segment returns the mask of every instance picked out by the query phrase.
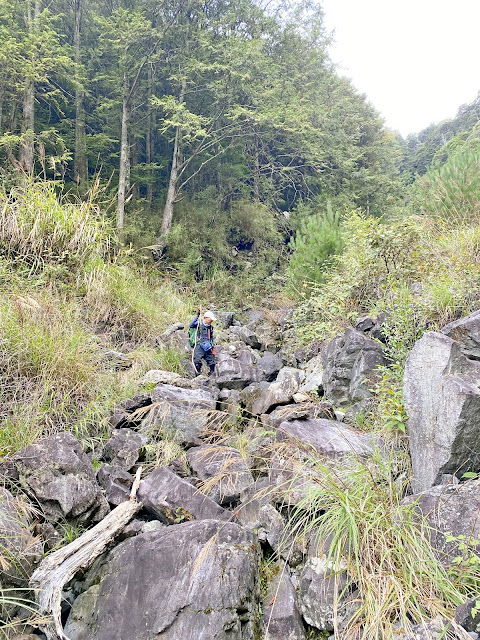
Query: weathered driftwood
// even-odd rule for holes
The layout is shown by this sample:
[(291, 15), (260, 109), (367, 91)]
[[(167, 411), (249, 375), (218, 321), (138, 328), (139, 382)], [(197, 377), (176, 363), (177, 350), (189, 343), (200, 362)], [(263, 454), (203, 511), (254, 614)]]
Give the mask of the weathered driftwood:
[(142, 505), (137, 502), (135, 496), (140, 483), (141, 467), (137, 472), (130, 496), (130, 500), (119, 505), (112, 511), (99, 523), (71, 543), (47, 556), (42, 562), (31, 578), (30, 585), (36, 594), (36, 600), (41, 612), (53, 617), (53, 624), (46, 625), (42, 629), (49, 640), (69, 640), (63, 631), (61, 620), (61, 596), (64, 585), (81, 569), (89, 567), (93, 562), (105, 549), (107, 545), (125, 526), (140, 509)]

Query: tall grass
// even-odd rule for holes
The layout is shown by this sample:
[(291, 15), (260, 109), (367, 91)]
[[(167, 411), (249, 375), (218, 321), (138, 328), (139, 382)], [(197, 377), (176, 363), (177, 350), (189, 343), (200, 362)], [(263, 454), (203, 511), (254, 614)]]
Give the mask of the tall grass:
[(101, 216), (92, 196), (89, 200), (76, 203), (62, 202), (57, 196), (52, 184), (40, 182), (28, 182), (26, 187), (17, 188), (8, 193), (0, 189), (0, 254), (17, 264), (23, 264), (32, 274), (42, 270), (48, 264), (63, 265), (71, 269), (77, 269), (94, 256), (104, 256), (108, 253), (113, 237), (111, 225), (105, 217)]
[(394, 637), (399, 627), (409, 632), (414, 625), (441, 615), (451, 620), (456, 607), (480, 587), (480, 575), (476, 579), (475, 584), (459, 579), (453, 580), (446, 569), (438, 561), (428, 539), (428, 527), (413, 505), (406, 506), (401, 504), (407, 478), (398, 473), (398, 461), (377, 453), (372, 460), (366, 462), (353, 458), (345, 465), (327, 465), (312, 455), (305, 463), (313, 481), (304, 486), (304, 496), (296, 506), (288, 527), (300, 536), (311, 535), (318, 545), (317, 553), (326, 555), (333, 577), (341, 567), (346, 569), (350, 587), (358, 588), (361, 595), (358, 601), (358, 609), (349, 622), (347, 631), (361, 630), (363, 640), (377, 640)]
[(159, 280), (147, 272), (133, 269), (131, 265), (114, 263), (112, 264), (103, 264), (85, 274), (86, 293), (85, 300), (90, 321), (96, 324), (102, 323), (129, 340), (139, 341), (144, 340), (153, 341), (171, 324), (188, 317), (191, 306), (188, 294), (181, 294), (172, 282), (165, 280)]
[[(0, 455), (7, 455), (24, 447), (43, 435), (62, 429), (72, 429), (87, 444), (105, 436), (109, 411), (116, 402), (137, 392), (139, 381), (148, 368), (180, 368), (180, 357), (173, 348), (156, 347), (156, 339), (171, 323), (188, 318), (188, 303), (170, 282), (139, 268), (128, 254), (113, 246), (115, 239), (110, 223), (101, 213), (95, 203), (95, 191), (86, 202), (70, 202), (58, 198), (52, 185), (32, 182), (9, 193), (0, 190), (0, 281), (4, 294), (0, 304)], [(104, 356), (105, 350), (119, 348), (129, 352), (133, 366), (126, 372), (112, 370)]]

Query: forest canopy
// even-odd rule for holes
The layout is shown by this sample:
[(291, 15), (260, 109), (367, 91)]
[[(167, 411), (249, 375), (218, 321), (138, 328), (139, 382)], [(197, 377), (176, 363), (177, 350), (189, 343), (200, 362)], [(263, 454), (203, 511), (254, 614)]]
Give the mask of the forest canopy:
[(96, 177), (107, 184), (112, 197), (116, 196), (116, 225), (120, 229), (138, 219), (150, 245), (155, 239), (163, 248), (174, 224), (193, 209), (207, 209), (193, 224), (210, 228), (216, 215), (232, 241), (250, 242), (231, 213), (244, 210), (243, 203), (258, 203), (269, 210), (269, 227), (304, 202), (315, 198), (321, 207), (332, 201), (339, 207), (360, 207), (377, 216), (398, 198), (398, 168), (402, 154), (396, 135), (385, 129), (381, 117), (351, 83), (338, 75), (328, 55), (329, 37), (324, 28), (322, 11), (318, 3), (275, 4), (241, 0), (234, 3), (223, 0), (108, 0), (100, 4), (87, 0), (0, 0), (0, 145), (4, 177), (17, 170), (57, 180), (64, 189), (83, 195)]

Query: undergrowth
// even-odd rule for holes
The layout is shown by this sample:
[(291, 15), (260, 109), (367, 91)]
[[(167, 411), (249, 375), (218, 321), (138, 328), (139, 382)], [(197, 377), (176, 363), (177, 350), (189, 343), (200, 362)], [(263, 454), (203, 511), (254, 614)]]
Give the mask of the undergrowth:
[[(70, 428), (87, 446), (93, 446), (95, 441), (106, 437), (109, 411), (118, 401), (135, 393), (140, 379), (147, 370), (153, 368), (181, 371), (181, 353), (158, 342), (159, 336), (171, 323), (188, 318), (190, 299), (170, 281), (135, 263), (132, 257), (120, 248), (110, 223), (96, 205), (95, 188), (85, 202), (71, 202), (58, 198), (53, 185), (40, 182), (28, 182), (8, 193), (0, 190), (0, 282), (3, 292), (0, 308), (0, 420), (0, 455), (7, 455), (23, 448), (43, 435)], [(126, 370), (117, 370), (106, 354), (111, 349), (125, 352), (132, 365)]]
[[(433, 619), (438, 614), (451, 620), (456, 607), (480, 589), (480, 575), (462, 577), (460, 570), (454, 577), (439, 563), (429, 542), (427, 525), (413, 505), (401, 504), (408, 480), (398, 467), (398, 459), (377, 453), (368, 461), (352, 458), (345, 464), (330, 466), (311, 454), (303, 462), (303, 471), (299, 471), (303, 486), (301, 499), (294, 508), (288, 529), (303, 537), (312, 536), (312, 544), (317, 544), (316, 555), (325, 555), (331, 571), (330, 577), (335, 580), (342, 574), (347, 577), (347, 587), (338, 589), (339, 599), (350, 590), (357, 589), (361, 595), (356, 602), (355, 611), (348, 624), (346, 632), (360, 630), (363, 640), (375, 640), (393, 637), (400, 627), (408, 632), (416, 624)], [(309, 481), (304, 483), (307, 468)]]

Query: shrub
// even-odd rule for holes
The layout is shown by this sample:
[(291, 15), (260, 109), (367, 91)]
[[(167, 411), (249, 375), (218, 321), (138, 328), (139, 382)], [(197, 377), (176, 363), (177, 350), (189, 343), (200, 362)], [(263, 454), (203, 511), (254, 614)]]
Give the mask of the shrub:
[(453, 148), (444, 164), (440, 166), (430, 168), (425, 175), (417, 180), (414, 190), (413, 206), (425, 215), (438, 218), (450, 228), (471, 224), (478, 224), (480, 217), (480, 146), (477, 138), (468, 144), (461, 145)]
[(324, 281), (326, 268), (332, 255), (339, 254), (343, 246), (342, 232), (339, 215), (333, 212), (332, 208), (328, 207), (326, 213), (314, 215), (304, 218), (296, 235), (290, 244), (292, 251), (287, 271), (290, 288), (296, 291), (302, 291), (308, 287)]

